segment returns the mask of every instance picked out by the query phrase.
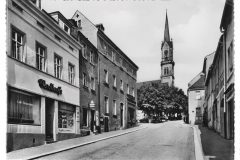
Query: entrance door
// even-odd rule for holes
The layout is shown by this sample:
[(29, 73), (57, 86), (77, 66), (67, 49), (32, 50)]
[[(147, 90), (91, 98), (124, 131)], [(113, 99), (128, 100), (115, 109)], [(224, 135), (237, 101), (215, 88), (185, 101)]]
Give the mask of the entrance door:
[(121, 128), (123, 125), (123, 105), (124, 104), (120, 103), (120, 122)]
[(231, 101), (228, 103), (229, 112), (229, 116), (230, 126), (229, 125), (230, 133), (230, 139), (233, 139), (234, 137), (234, 107), (233, 102), (234, 104), (233, 100), (229, 100)]
[(52, 141), (53, 139), (53, 128), (54, 112), (54, 100), (47, 98), (46, 97), (45, 106), (45, 125), (46, 133), (45, 131), (46, 135), (46, 141)]
[(92, 133), (94, 130), (94, 126), (95, 122), (94, 124), (95, 111), (93, 110), (91, 110), (91, 127), (90, 125)]
[(109, 132), (108, 118), (109, 117), (104, 117), (104, 130), (105, 132)]

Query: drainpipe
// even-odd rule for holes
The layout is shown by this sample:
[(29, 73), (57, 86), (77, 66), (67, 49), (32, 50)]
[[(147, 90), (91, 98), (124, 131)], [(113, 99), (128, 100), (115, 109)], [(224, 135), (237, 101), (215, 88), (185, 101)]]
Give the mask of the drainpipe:
[[(101, 127), (100, 118), (101, 112), (100, 97), (100, 92), (101, 94), (100, 89), (100, 58), (99, 54), (96, 55), (98, 55), (98, 113), (99, 111), (98, 116), (98, 133), (101, 133)], [(98, 53), (98, 51), (96, 52)]]

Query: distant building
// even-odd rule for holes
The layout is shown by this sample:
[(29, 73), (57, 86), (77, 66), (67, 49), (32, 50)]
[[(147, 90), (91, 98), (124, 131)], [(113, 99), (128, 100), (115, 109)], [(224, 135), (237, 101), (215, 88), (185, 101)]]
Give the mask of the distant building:
[(188, 109), (189, 123), (193, 125), (196, 124), (201, 124), (202, 122), (203, 112), (204, 94), (205, 93), (204, 86), (204, 78), (205, 78), (203, 73), (200, 73), (189, 82), (188, 87), (187, 93), (188, 95)]

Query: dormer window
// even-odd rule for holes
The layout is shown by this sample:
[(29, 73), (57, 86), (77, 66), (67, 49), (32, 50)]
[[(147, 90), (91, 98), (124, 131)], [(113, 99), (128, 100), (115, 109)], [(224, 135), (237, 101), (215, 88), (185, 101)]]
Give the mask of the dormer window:
[(35, 6), (41, 9), (41, 1), (39, 0), (30, 0), (34, 5), (37, 5)]
[(68, 34), (69, 32), (69, 27), (64, 24), (64, 32), (65, 30)]
[(78, 20), (77, 23), (77, 25), (80, 29), (81, 27), (81, 20)]

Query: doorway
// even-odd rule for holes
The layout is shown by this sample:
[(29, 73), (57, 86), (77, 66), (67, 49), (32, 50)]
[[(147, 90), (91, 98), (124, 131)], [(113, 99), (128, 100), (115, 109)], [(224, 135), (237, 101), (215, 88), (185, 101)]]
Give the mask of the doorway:
[(55, 140), (53, 138), (53, 129), (54, 113), (54, 100), (49, 98), (46, 98), (45, 103), (45, 127), (46, 127), (45, 129), (46, 141), (51, 141)]
[(95, 110), (91, 110), (91, 119), (90, 124), (91, 122), (90, 127), (91, 131), (94, 132), (95, 118), (94, 119), (95, 115)]
[(123, 103), (120, 103), (120, 125), (122, 128), (123, 124)]

